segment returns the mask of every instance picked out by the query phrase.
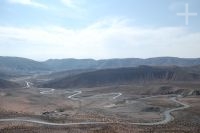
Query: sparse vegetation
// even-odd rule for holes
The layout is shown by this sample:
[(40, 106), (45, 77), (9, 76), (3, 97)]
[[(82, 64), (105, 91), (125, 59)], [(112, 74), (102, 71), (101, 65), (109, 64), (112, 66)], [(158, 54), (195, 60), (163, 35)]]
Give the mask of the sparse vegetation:
[[(78, 124), (65, 126), (46, 125), (26, 122), (0, 122), (0, 133), (19, 133), (23, 132), (32, 133), (63, 133), (67, 132), (74, 133), (163, 133), (172, 132), (181, 133), (189, 132), (198, 133), (200, 130), (200, 115), (199, 96), (200, 92), (198, 87), (200, 86), (199, 79), (199, 74), (198, 67), (189, 67), (185, 68), (181, 67), (163, 67), (142, 66), (135, 68), (123, 68), (99, 70), (89, 69), (91, 70), (74, 70), (47, 74), (44, 68), (45, 75), (38, 75), (38, 73), (30, 74), (27, 76), (18, 76), (13, 78), (11, 82), (4, 79), (0, 81), (0, 119), (7, 118), (21, 118), (32, 119), (45, 122), (58, 123), (72, 123), (89, 122), (83, 126)], [(153, 125), (149, 126), (135, 125), (130, 123), (150, 123), (162, 121), (165, 116), (162, 112), (171, 109), (183, 106), (169, 99), (173, 96), (178, 97), (178, 100), (192, 106), (186, 109), (173, 112), (174, 121), (161, 125)], [(45, 83), (49, 85), (54, 84), (49, 88), (37, 88)], [(38, 62), (32, 62), (37, 64), (36, 68), (30, 66), (30, 70), (40, 67), (45, 68), (45, 65), (40, 66)], [(52, 90), (52, 86), (54, 90), (49, 93), (42, 94), (41, 92), (44, 91)], [(23, 68), (21, 70), (25, 67), (21, 66), (16, 66), (16, 69)], [(113, 98), (117, 93), (120, 93), (119, 97)], [(27, 85), (27, 81), (35, 82)], [(95, 124), (94, 122), (107, 122)], [(49, 78), (54, 80), (49, 82)], [(62, 86), (57, 86), (58, 82)], [(81, 93), (76, 93), (78, 89)], [(79, 95), (72, 96), (75, 94)]]

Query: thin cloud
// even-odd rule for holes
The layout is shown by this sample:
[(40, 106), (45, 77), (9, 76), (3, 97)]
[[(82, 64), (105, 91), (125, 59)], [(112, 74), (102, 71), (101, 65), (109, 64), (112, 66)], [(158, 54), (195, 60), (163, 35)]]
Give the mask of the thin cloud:
[(200, 41), (200, 33), (198, 32), (194, 33), (185, 28), (179, 27), (146, 28), (138, 27), (131, 26), (125, 23), (124, 20), (116, 20), (116, 18), (113, 20), (105, 20), (99, 21), (87, 27), (80, 29), (76, 30), (72, 29), (68, 29), (63, 27), (54, 26), (44, 27), (20, 28), (16, 27), (0, 27), (0, 40), (1, 44), (0, 53), (2, 54), (8, 51), (8, 45), (18, 48), (17, 53), (15, 53), (16, 49), (11, 52), (17, 56), (23, 56), (36, 59), (59, 58), (67, 58), (71, 57), (76, 58), (94, 58), (98, 59), (105, 58), (116, 58), (137, 57), (144, 58), (148, 57), (163, 56), (192, 57), (199, 57)]
[(6, 0), (11, 4), (19, 4), (27, 6), (31, 6), (39, 8), (48, 9), (48, 6), (45, 5), (40, 3), (33, 0)]
[(77, 4), (74, 4), (76, 3), (72, 0), (61, 0), (62, 3), (69, 7), (73, 8), (77, 8)]
[(61, 3), (65, 5), (67, 7), (71, 8), (72, 9), (79, 10), (83, 10), (82, 5), (83, 4), (82, 1), (78, 0), (80, 1), (76, 0), (61, 0)]
[(186, 2), (184, 1), (175, 1), (169, 5), (169, 10), (174, 12), (175, 11), (182, 11), (184, 8)]

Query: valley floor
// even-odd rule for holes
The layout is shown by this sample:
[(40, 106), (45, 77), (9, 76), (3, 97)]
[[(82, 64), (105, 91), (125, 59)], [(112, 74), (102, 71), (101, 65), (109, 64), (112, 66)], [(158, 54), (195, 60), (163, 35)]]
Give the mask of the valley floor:
[(175, 132), (179, 133), (186, 132), (200, 132), (200, 106), (199, 104), (200, 100), (199, 96), (194, 93), (200, 84), (196, 83), (151, 83), (145, 84), (112, 86), (91, 88), (71, 89), (39, 88), (36, 87), (29, 82), (24, 81), (26, 86), (26, 87), (13, 90), (14, 89), (0, 89), (0, 133), (15, 133), (19, 132), (38, 133), (52, 132), (59, 133), (67, 132), (74, 133), (125, 133), (132, 132), (130, 133), (165, 132)]

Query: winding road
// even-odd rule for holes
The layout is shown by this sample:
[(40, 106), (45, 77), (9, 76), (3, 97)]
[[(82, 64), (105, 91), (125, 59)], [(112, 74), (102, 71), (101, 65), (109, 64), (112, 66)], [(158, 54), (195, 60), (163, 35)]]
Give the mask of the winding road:
[(183, 103), (179, 101), (177, 101), (176, 97), (171, 98), (169, 99), (171, 100), (181, 105), (182, 105), (182, 107), (172, 108), (174, 109), (166, 110), (164, 113), (165, 119), (161, 121), (149, 123), (129, 123), (115, 122), (117, 123), (111, 122), (87, 122), (71, 123), (54, 123), (41, 120), (37, 120), (32, 118), (12, 118), (4, 119), (0, 119), (0, 122), (24, 122), (40, 124), (46, 125), (57, 126), (62, 126), (79, 125), (88, 125), (105, 124), (123, 124), (140, 125), (144, 125), (148, 126), (157, 125), (165, 124), (173, 120), (174, 118), (171, 114), (172, 112), (185, 109), (191, 107), (187, 104)]
[[(74, 98), (75, 96), (81, 94), (83, 92), (81, 91), (75, 91), (72, 93), (76, 93), (69, 96), (68, 97), (68, 98), (73, 100), (77, 100), (77, 98)], [(69, 93), (67, 92), (69, 91), (65, 92), (65, 93)]]
[(33, 83), (26, 81), (25, 80), (26, 86), (22, 88), (30, 88), (31, 85), (29, 85)]
[(122, 93), (103, 93), (105, 94), (100, 94), (89, 97), (92, 98), (99, 98), (101, 96), (102, 99), (102, 96), (107, 96), (108, 94), (110, 98), (110, 95), (114, 95), (112, 98), (113, 100), (116, 99), (122, 95)]
[(58, 126), (63, 126), (78, 125), (87, 125), (102, 124), (107, 124), (112, 122), (87, 122), (71, 123), (54, 123), (41, 120), (39, 120), (31, 118), (11, 118), (9, 119), (0, 119), (0, 122), (24, 122), (33, 123), (45, 125)]
[(117, 95), (112, 98), (115, 99), (121, 96), (123, 94), (121, 93), (113, 93), (111, 94), (115, 94)]
[[(181, 105), (181, 107), (179, 107), (167, 110), (163, 112), (163, 114), (165, 118), (162, 120), (157, 122), (145, 123), (131, 123), (115, 122), (87, 122), (69, 123), (54, 123), (41, 120), (39, 120), (32, 118), (26, 118), (20, 117), (22, 118), (16, 118), (0, 119), (0, 122), (24, 122), (40, 124), (46, 125), (57, 126), (62, 126), (79, 125), (89, 125), (106, 124), (123, 124), (140, 125), (144, 125), (148, 126), (157, 125), (165, 124), (173, 120), (174, 120), (174, 118), (171, 114), (172, 112), (185, 109), (190, 107), (190, 105), (181, 102), (177, 100), (177, 97), (171, 97), (170, 100)], [(66, 93), (75, 93), (69, 96), (68, 97), (68, 98), (74, 100), (78, 100), (78, 98), (73, 98), (76, 96), (82, 93), (82, 91), (76, 91), (70, 92), (66, 91)], [(115, 95), (112, 99), (115, 99), (122, 95), (122, 93), (109, 93), (110, 96), (110, 94)], [(53, 88), (52, 90), (39, 92), (42, 94), (46, 94), (52, 91), (54, 92)], [(138, 99), (136, 100), (150, 99), (148, 98), (158, 97), (156, 96), (150, 96), (152, 97), (147, 97)], [(27, 87), (30, 87), (29, 83), (27, 81)], [(181, 95), (177, 96), (180, 97), (180, 96)], [(101, 94), (104, 95), (106, 94)]]
[(173, 97), (169, 99), (172, 100), (172, 101), (181, 105), (181, 107), (179, 107), (171, 109), (164, 111), (163, 115), (165, 116), (165, 119), (161, 121), (149, 123), (131, 123), (129, 124), (140, 125), (149, 125), (149, 126), (153, 125), (157, 125), (166, 124), (171, 121), (175, 119), (174, 118), (171, 114), (172, 112), (185, 109), (190, 107), (191, 106), (185, 103), (183, 103), (177, 100), (177, 97)]
[(51, 90), (44, 91), (40, 91), (40, 94), (54, 94), (52, 93), (56, 90), (55, 89), (51, 89)]

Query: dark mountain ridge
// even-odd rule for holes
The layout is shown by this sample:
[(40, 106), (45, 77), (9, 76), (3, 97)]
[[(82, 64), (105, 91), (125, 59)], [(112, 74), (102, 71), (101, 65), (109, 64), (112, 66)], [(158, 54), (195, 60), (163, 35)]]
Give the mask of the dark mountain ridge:
[(199, 81), (200, 79), (200, 74), (198, 73), (193, 73), (189, 71), (189, 67), (187, 68), (175, 67), (157, 67), (143, 66), (139, 66), (141, 67), (129, 68), (108, 69), (106, 69), (83, 73), (63, 78), (50, 81), (42, 86), (44, 87), (59, 88), (63, 88), (92, 87), (123, 84), (136, 83), (155, 82), (160, 82), (165, 81), (163, 82), (180, 81)]

